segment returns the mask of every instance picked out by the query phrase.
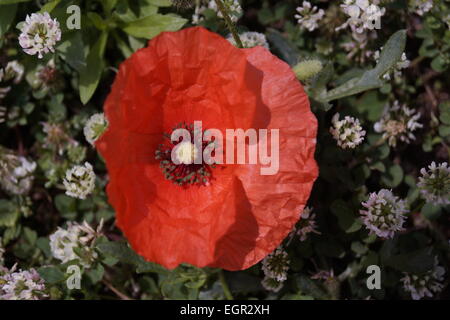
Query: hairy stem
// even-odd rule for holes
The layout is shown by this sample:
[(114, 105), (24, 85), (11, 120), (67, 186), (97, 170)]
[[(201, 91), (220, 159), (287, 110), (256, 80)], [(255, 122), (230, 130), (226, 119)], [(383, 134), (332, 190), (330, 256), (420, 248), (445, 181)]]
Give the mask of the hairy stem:
[(239, 48), (243, 48), (243, 45), (241, 41), (236, 28), (230, 17), (228, 10), (228, 9), (224, 4), (222, 0), (215, 0), (216, 3), (218, 8), (223, 16), (224, 19), (226, 24), (232, 35), (236, 43)]

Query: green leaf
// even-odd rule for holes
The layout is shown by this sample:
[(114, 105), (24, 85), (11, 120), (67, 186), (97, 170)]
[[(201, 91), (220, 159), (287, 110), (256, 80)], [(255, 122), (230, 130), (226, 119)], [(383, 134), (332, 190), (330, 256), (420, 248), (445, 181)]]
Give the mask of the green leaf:
[(396, 65), (397, 62), (401, 60), (402, 54), (404, 53), (406, 44), (406, 30), (400, 30), (390, 37), (390, 38), (384, 46), (380, 54), (379, 62), (374, 69), (378, 76), (382, 76), (383, 75)]
[(400, 165), (394, 164), (396, 165), (393, 165), (388, 168), (386, 173), (382, 176), (381, 181), (386, 187), (393, 188), (397, 187), (403, 180), (404, 175), (402, 167)]
[(306, 295), (311, 296), (317, 299), (326, 300), (330, 298), (326, 291), (314, 281), (307, 276), (303, 275), (299, 275), (296, 279), (297, 285), (300, 290), (302, 294)]
[(450, 126), (444, 125), (440, 125), (438, 131), (439, 129), (439, 135), (444, 138), (449, 137), (450, 135)]
[(176, 15), (170, 14), (164, 15), (158, 14), (154, 14), (141, 19), (126, 23), (123, 28), (124, 31), (130, 35), (140, 38), (151, 39), (157, 35), (161, 32), (166, 31), (176, 31), (180, 29), (187, 21), (187, 20)]
[(0, 201), (0, 227), (13, 227), (15, 226), (17, 221), (20, 216), (20, 214), (13, 204), (12, 202), (2, 199)]
[(431, 67), (436, 71), (438, 72), (442, 72), (446, 70), (448, 67), (448, 62), (446, 58), (442, 55), (439, 55), (433, 59), (431, 63)]
[[(1, 6), (5, 5), (14, 4), (25, 2), (29, 2), (33, 0), (1, 0), (0, 5)], [(3, 8), (2, 9), (3, 11)]]
[(102, 280), (104, 273), (104, 268), (101, 264), (97, 264), (96, 267), (87, 271), (86, 274), (92, 282), (94, 284), (95, 284)]
[(17, 4), (12, 4), (5, 6), (1, 6), (0, 13), (0, 39), (3, 35), (3, 34), (7, 32), (10, 27), (12, 22), (13, 22), (16, 15), (17, 9)]
[(406, 30), (400, 30), (390, 37), (390, 38), (385, 45), (380, 55), (379, 62), (376, 67), (363, 73), (362, 76), (351, 79), (345, 83), (334, 89), (322, 94), (318, 97), (315, 98), (320, 101), (325, 101), (327, 102), (357, 94), (369, 90), (382, 87), (385, 83), (380, 79), (385, 73), (395, 66), (395, 65), (400, 59), (405, 49), (406, 41)]
[(407, 272), (419, 274), (426, 272), (432, 268), (434, 264), (434, 257), (431, 253), (431, 250), (428, 248), (424, 248), (415, 251), (396, 255), (390, 257), (384, 261), (384, 264), (395, 269), (403, 272)]
[(97, 245), (98, 250), (105, 255), (115, 258), (121, 262), (129, 264), (136, 266), (136, 272), (141, 273), (150, 272), (165, 273), (169, 272), (166, 269), (159, 265), (150, 262), (146, 262), (142, 257), (138, 255), (130, 248), (126, 244), (122, 242), (104, 242)]
[(71, 32), (73, 33), (64, 34), (62, 41), (56, 48), (61, 58), (65, 60), (70, 66), (79, 72), (86, 67), (86, 64), (84, 52), (84, 46), (81, 33), (77, 32)]
[(332, 203), (331, 207), (331, 211), (338, 219), (338, 223), (341, 228), (347, 233), (352, 233), (357, 231), (362, 227), (362, 223), (359, 217), (355, 216), (352, 211), (344, 201), (339, 199)]
[(421, 212), (426, 218), (430, 220), (434, 220), (438, 219), (441, 216), (442, 212), (442, 206), (436, 206), (432, 204), (426, 204), (422, 207)]
[(439, 105), (440, 115), (439, 119), (443, 124), (450, 125), (450, 101), (445, 101), (447, 102), (444, 102)]
[(170, 7), (172, 4), (173, 3), (169, 0), (144, 0), (144, 2), (146, 2), (152, 5), (160, 7)]
[(81, 102), (85, 105), (91, 99), (97, 88), (99, 83), (104, 66), (103, 58), (108, 36), (108, 32), (102, 32), (99, 38), (95, 44), (91, 49), (87, 57), (87, 65), (80, 73), (80, 80), (79, 86)]
[(298, 61), (299, 53), (296, 47), (287, 41), (279, 31), (270, 28), (267, 33), (267, 37), (268, 41), (272, 44), (273, 49), (279, 54), (280, 58), (287, 62), (291, 66), (295, 65)]
[(47, 3), (41, 8), (40, 12), (42, 13), (46, 12), (51, 13), (58, 5), (61, 1), (62, 0), (55, 0)]
[(58, 194), (54, 199), (54, 203), (56, 208), (59, 212), (61, 215), (65, 216), (70, 215), (72, 214), (76, 216), (77, 212), (76, 201), (77, 200), (73, 198), (65, 195), (66, 194)]
[(94, 12), (88, 12), (87, 15), (88, 17), (94, 25), (98, 30), (103, 31), (107, 29), (108, 27), (108, 23), (98, 14)]
[(102, 0), (101, 3), (103, 5), (104, 11), (108, 14), (110, 14), (114, 8), (115, 8), (118, 2), (118, 0)]
[(45, 281), (46, 282), (50, 284), (55, 284), (61, 282), (65, 280), (65, 275), (62, 271), (55, 267), (42, 267), (37, 269), (37, 270), (39, 274)]

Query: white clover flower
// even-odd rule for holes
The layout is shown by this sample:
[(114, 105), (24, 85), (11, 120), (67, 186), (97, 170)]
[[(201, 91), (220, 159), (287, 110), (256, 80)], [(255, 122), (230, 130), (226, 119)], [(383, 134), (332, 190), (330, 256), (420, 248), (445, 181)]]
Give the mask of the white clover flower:
[(348, 116), (341, 120), (339, 120), (339, 113), (336, 113), (332, 119), (332, 127), (330, 128), (330, 132), (333, 136), (333, 137), (337, 142), (338, 146), (344, 149), (349, 148), (353, 149), (364, 141), (364, 138), (367, 132), (363, 130), (358, 119)]
[[(393, 73), (395, 79), (400, 79), (402, 70), (408, 68), (410, 64), (410, 62), (407, 58), (405, 53), (403, 53), (399, 62), (397, 62), (393, 69), (389, 71), (383, 75), (383, 79), (388, 80), (392, 79), (390, 73)], [(380, 50), (375, 51), (373, 55), (374, 60), (375, 59), (376, 63), (379, 63), (380, 53), (382, 49), (383, 51), (383, 47), (381, 47)]]
[[(269, 49), (269, 45), (266, 38), (264, 34), (256, 32), (244, 32), (239, 35), (244, 48), (250, 48), (258, 46), (266, 47), (264, 48)], [(237, 45), (232, 35), (229, 35), (227, 38), (228, 41), (234, 45), (237, 46)]]
[(45, 290), (45, 284), (43, 280), (35, 269), (31, 269), (27, 271), (20, 270), (15, 273), (15, 265), (12, 270), (2, 273), (0, 270), (0, 300), (39, 300), (47, 297)]
[(77, 223), (68, 222), (68, 228), (65, 229), (58, 227), (57, 231), (50, 235), (50, 246), (53, 257), (54, 257), (64, 263), (77, 259), (79, 260), (81, 265), (87, 268), (89, 268), (98, 256), (94, 249), (90, 246), (95, 238), (100, 234), (103, 223), (103, 219), (96, 231), (85, 222), (81, 225)]
[(24, 52), (30, 55), (36, 55), (37, 53), (39, 59), (43, 58), (43, 55), (50, 52), (54, 52), (56, 43), (61, 40), (61, 32), (59, 24), (57, 20), (50, 17), (49, 13), (45, 12), (46, 13), (33, 13), (31, 16), (27, 15), (26, 19), (21, 28), (21, 32), (19, 39), (20, 46), (24, 49)]
[(91, 116), (86, 123), (83, 131), (86, 139), (93, 147), (95, 145), (95, 141), (101, 136), (106, 129), (108, 125), (108, 121), (103, 113), (98, 113)]
[(423, 175), (419, 178), (418, 187), (423, 198), (429, 203), (437, 205), (446, 205), (450, 204), (450, 168), (446, 162), (437, 165), (434, 161), (428, 167), (429, 170), (422, 168), (419, 172)]
[(413, 109), (410, 109), (404, 105), (400, 106), (399, 102), (396, 100), (392, 106), (386, 105), (382, 118), (374, 125), (375, 132), (383, 133), (383, 139), (387, 140), (389, 145), (393, 147), (397, 146), (397, 141), (399, 140), (403, 142), (408, 143), (415, 139), (414, 131), (424, 126), (417, 121), (421, 117), (420, 113), (416, 113)]
[(279, 281), (270, 277), (268, 277), (266, 276), (261, 282), (261, 284), (265, 290), (275, 292), (275, 293), (280, 291), (282, 289), (284, 281)]
[(305, 207), (301, 215), (301, 218), (296, 228), (295, 234), (299, 237), (300, 241), (305, 241), (310, 233), (314, 233), (319, 234), (321, 233), (317, 230), (317, 227), (315, 219), (316, 215), (312, 212), (312, 208), (308, 207)]
[(361, 33), (365, 30), (372, 30), (376, 28), (380, 28), (381, 17), (385, 14), (385, 8), (378, 7), (379, 1), (372, 1), (366, 0), (345, 0), (341, 7), (345, 14), (349, 16), (348, 20), (342, 25), (335, 30), (337, 31), (349, 27), (353, 31), (351, 32)]
[(24, 73), (24, 66), (21, 64), (16, 60), (8, 62), (8, 63), (4, 70), (3, 75), (3, 81), (8, 81), (12, 79), (13, 83), (17, 84), (22, 80)]
[(425, 297), (433, 297), (433, 294), (441, 292), (444, 287), (442, 283), (444, 280), (445, 269), (439, 265), (439, 262), (436, 256), (434, 267), (430, 270), (424, 274), (418, 275), (416, 274), (404, 273), (404, 277), (401, 280), (403, 284), (403, 288), (405, 291), (410, 293), (413, 300), (419, 300)]
[(91, 164), (87, 162), (85, 162), (84, 166), (80, 165), (77, 165), (67, 171), (63, 183), (66, 189), (66, 195), (76, 198), (83, 199), (93, 191), (95, 186), (95, 179), (96, 177)]
[(403, 230), (403, 226), (405, 219), (405, 215), (408, 211), (406, 205), (406, 201), (402, 200), (395, 196), (393, 194), (390, 190), (382, 189), (377, 193), (371, 193), (367, 201), (362, 203), (362, 205), (365, 209), (360, 211), (363, 223), (370, 232), (370, 234), (375, 234), (379, 237), (384, 238), (392, 238), (397, 231)]
[[(230, 18), (233, 22), (237, 22), (242, 15), (243, 11), (241, 6), (238, 0), (223, 0), (223, 4), (227, 7), (229, 14)], [(210, 9), (214, 10), (219, 18), (223, 18), (223, 16), (216, 3), (215, 0), (210, 0), (208, 4), (208, 9)]]
[(422, 16), (426, 13), (430, 11), (433, 7), (434, 3), (433, 4), (433, 0), (410, 0), (409, 3), (410, 10), (413, 11), (418, 15)]
[(279, 282), (284, 282), (287, 278), (287, 272), (289, 269), (289, 263), (290, 263), (287, 252), (281, 248), (277, 248), (274, 252), (270, 253), (262, 262), (262, 269), (266, 277), (268, 277), (276, 280)]
[(5, 157), (8, 159), (0, 160), (0, 165), (2, 168), (0, 171), (0, 183), (4, 190), (12, 194), (17, 195), (23, 195), (28, 193), (32, 187), (32, 183), (34, 179), (33, 173), (36, 168), (36, 163), (33, 161), (29, 161), (24, 157), (11, 154)]
[(309, 1), (303, 1), (302, 6), (296, 8), (297, 13), (295, 16), (299, 25), (303, 28), (307, 29), (308, 31), (312, 31), (318, 28), (318, 22), (323, 18), (325, 13), (323, 9), (318, 9), (317, 6), (312, 6)]

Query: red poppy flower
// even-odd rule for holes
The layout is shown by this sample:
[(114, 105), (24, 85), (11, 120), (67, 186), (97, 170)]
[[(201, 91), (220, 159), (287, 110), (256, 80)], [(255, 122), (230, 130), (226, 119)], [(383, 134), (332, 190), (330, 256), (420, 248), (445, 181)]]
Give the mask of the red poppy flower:
[[(106, 163), (110, 179), (107, 189), (109, 200), (116, 211), (117, 224), (124, 233), (134, 250), (148, 260), (172, 269), (182, 263), (187, 263), (200, 267), (218, 267), (230, 270), (246, 269), (259, 261), (276, 248), (294, 227), (307, 200), (318, 171), (314, 156), (316, 140), (317, 122), (310, 109), (306, 94), (288, 65), (274, 56), (266, 48), (238, 49), (220, 36), (197, 26), (176, 32), (164, 32), (152, 40), (147, 47), (138, 51), (122, 64), (104, 108), (110, 126), (96, 144)], [(214, 128), (224, 131), (228, 129), (279, 129), (279, 172), (273, 175), (260, 175), (261, 164), (225, 164), (217, 167), (204, 165), (190, 166), (168, 164), (165, 154), (172, 147), (165, 136), (178, 126), (189, 128), (196, 121), (202, 121), (203, 129)]]

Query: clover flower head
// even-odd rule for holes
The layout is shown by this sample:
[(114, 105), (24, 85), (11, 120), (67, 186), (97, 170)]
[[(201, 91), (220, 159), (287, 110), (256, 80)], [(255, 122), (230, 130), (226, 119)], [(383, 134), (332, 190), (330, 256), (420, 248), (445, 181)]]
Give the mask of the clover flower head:
[[(410, 63), (410, 62), (407, 58), (405, 53), (403, 53), (399, 62), (397, 62), (393, 69), (387, 72), (383, 75), (383, 79), (388, 80), (392, 79), (391, 78), (391, 73), (393, 73), (395, 79), (400, 79), (402, 69), (405, 69), (409, 67)], [(379, 62), (380, 54), (381, 50), (383, 50), (383, 47), (381, 47), (380, 50), (375, 51), (373, 55), (373, 57), (377, 63)]]
[(0, 300), (38, 300), (48, 297), (44, 290), (46, 289), (44, 281), (35, 269), (32, 269), (25, 271), (20, 270), (15, 273), (15, 266), (10, 270), (2, 274), (0, 270)]
[[(267, 49), (269, 49), (269, 45), (267, 41), (266, 37), (264, 34), (256, 32), (244, 32), (239, 35), (244, 48), (250, 48), (258, 46), (262, 46), (266, 48)], [(233, 44), (233, 45), (237, 46), (237, 45), (232, 35), (227, 36), (227, 40)]]
[(106, 129), (108, 125), (108, 121), (103, 113), (98, 113), (91, 116), (86, 123), (83, 130), (86, 139), (93, 147), (97, 140), (103, 133)]
[(422, 176), (419, 179), (418, 186), (421, 194), (424, 199), (429, 203), (437, 205), (446, 205), (450, 204), (450, 168), (446, 162), (437, 165), (434, 161), (428, 167), (428, 171), (426, 168), (422, 168), (420, 172)]
[(445, 269), (441, 266), (439, 266), (439, 262), (436, 256), (435, 259), (435, 263), (432, 269), (427, 272), (423, 274), (418, 274), (404, 273), (404, 277), (401, 280), (403, 284), (403, 288), (405, 291), (410, 293), (413, 300), (419, 300), (425, 297), (433, 297), (434, 294), (441, 292), (444, 287), (442, 283), (444, 280)]
[(295, 234), (299, 237), (300, 241), (305, 241), (310, 233), (314, 233), (319, 234), (321, 233), (317, 230), (316, 220), (315, 222), (316, 215), (313, 212), (311, 207), (305, 207), (301, 215), (301, 218), (298, 224), (296, 229)]
[(426, 13), (430, 11), (433, 7), (434, 3), (433, 4), (433, 0), (410, 0), (409, 2), (410, 10), (416, 13), (417, 15), (422, 16)]
[(17, 61), (18, 60), (9, 61), (5, 68), (3, 72), (1, 70), (2, 76), (0, 76), (0, 81), (8, 81), (12, 80), (14, 84), (18, 84), (22, 79), (24, 74), (24, 66)]
[(66, 263), (72, 260), (78, 259), (83, 267), (89, 268), (98, 256), (94, 249), (90, 246), (95, 238), (100, 234), (103, 222), (102, 220), (96, 231), (90, 225), (85, 222), (82, 224), (68, 222), (67, 230), (59, 227), (50, 237), (50, 246), (53, 257), (59, 260), (63, 263)]
[(362, 205), (365, 209), (359, 211), (362, 216), (362, 221), (371, 234), (375, 234), (379, 237), (384, 238), (392, 238), (397, 231), (403, 230), (403, 226), (405, 219), (405, 214), (408, 212), (405, 201), (400, 199), (389, 190), (382, 189), (377, 193), (371, 193), (367, 201), (362, 203)]
[(358, 119), (348, 116), (341, 120), (339, 120), (339, 113), (337, 113), (333, 116), (332, 123), (332, 127), (330, 128), (330, 132), (333, 136), (333, 137), (337, 142), (338, 146), (344, 149), (348, 148), (352, 149), (362, 143), (367, 132), (363, 130)]
[(274, 279), (279, 282), (284, 282), (287, 278), (287, 271), (289, 270), (289, 266), (290, 260), (289, 260), (287, 252), (281, 248), (277, 248), (274, 252), (270, 253), (262, 262), (262, 269), (266, 277)]
[(61, 40), (61, 32), (59, 23), (56, 19), (52, 19), (48, 12), (42, 13), (34, 13), (30, 15), (27, 15), (26, 19), (21, 28), (21, 33), (19, 37), (19, 44), (24, 50), (24, 52), (30, 55), (36, 55), (37, 53), (39, 59), (43, 58), (43, 55), (50, 52), (54, 52), (56, 43)]
[(48, 61), (46, 65), (40, 64), (36, 69), (32, 77), (30, 84), (33, 89), (46, 91), (53, 90), (62, 86), (63, 86), (63, 82), (59, 81), (60, 79), (59, 74), (54, 60), (53, 58)]
[(266, 276), (261, 282), (261, 284), (265, 290), (275, 292), (275, 293), (280, 291), (282, 289), (284, 281), (279, 281), (276, 279)]
[(67, 130), (63, 124), (59, 123), (42, 122), (43, 132), (46, 134), (43, 145), (47, 149), (56, 151), (60, 156), (63, 155), (64, 151), (69, 148), (72, 144), (74, 146), (78, 145), (78, 142), (76, 141), (68, 135)]
[(76, 198), (83, 199), (93, 191), (95, 186), (95, 180), (96, 176), (90, 163), (86, 162), (84, 165), (77, 165), (67, 171), (63, 183), (66, 189), (66, 195)]
[(302, 6), (296, 8), (297, 14), (295, 16), (296, 19), (301, 28), (305, 28), (309, 31), (314, 31), (318, 26), (318, 22), (323, 18), (325, 13), (323, 9), (318, 9), (317, 6), (312, 6), (309, 1), (303, 1)]
[(12, 194), (17, 195), (23, 195), (28, 193), (32, 187), (32, 183), (34, 179), (33, 173), (36, 168), (36, 162), (27, 160), (24, 156), (18, 156), (12, 153), (3, 156), (0, 160), (0, 183), (4, 190)]
[(349, 27), (354, 32), (358, 33), (362, 33), (366, 30), (372, 30), (375, 28), (379, 27), (379, 23), (381, 18), (385, 13), (385, 8), (378, 7), (379, 1), (359, 0), (345, 0), (341, 7), (344, 13), (349, 16), (349, 17), (345, 23), (337, 28), (336, 27), (336, 31)]
[[(242, 15), (243, 11), (241, 6), (238, 0), (224, 0), (223, 3), (227, 8), (229, 13), (230, 18), (234, 23), (237, 22)], [(217, 5), (215, 0), (210, 0), (208, 4), (208, 8), (213, 10), (217, 12), (217, 16), (220, 18), (223, 18), (223, 16)]]
[(400, 105), (398, 101), (395, 101), (392, 106), (388, 105), (386, 106), (382, 117), (374, 126), (375, 131), (379, 133), (383, 133), (383, 139), (387, 140), (389, 145), (393, 147), (397, 146), (397, 141), (399, 140), (406, 143), (409, 143), (415, 139), (414, 131), (424, 126), (417, 121), (421, 117), (420, 113), (416, 113), (415, 110), (409, 108), (404, 105)]

